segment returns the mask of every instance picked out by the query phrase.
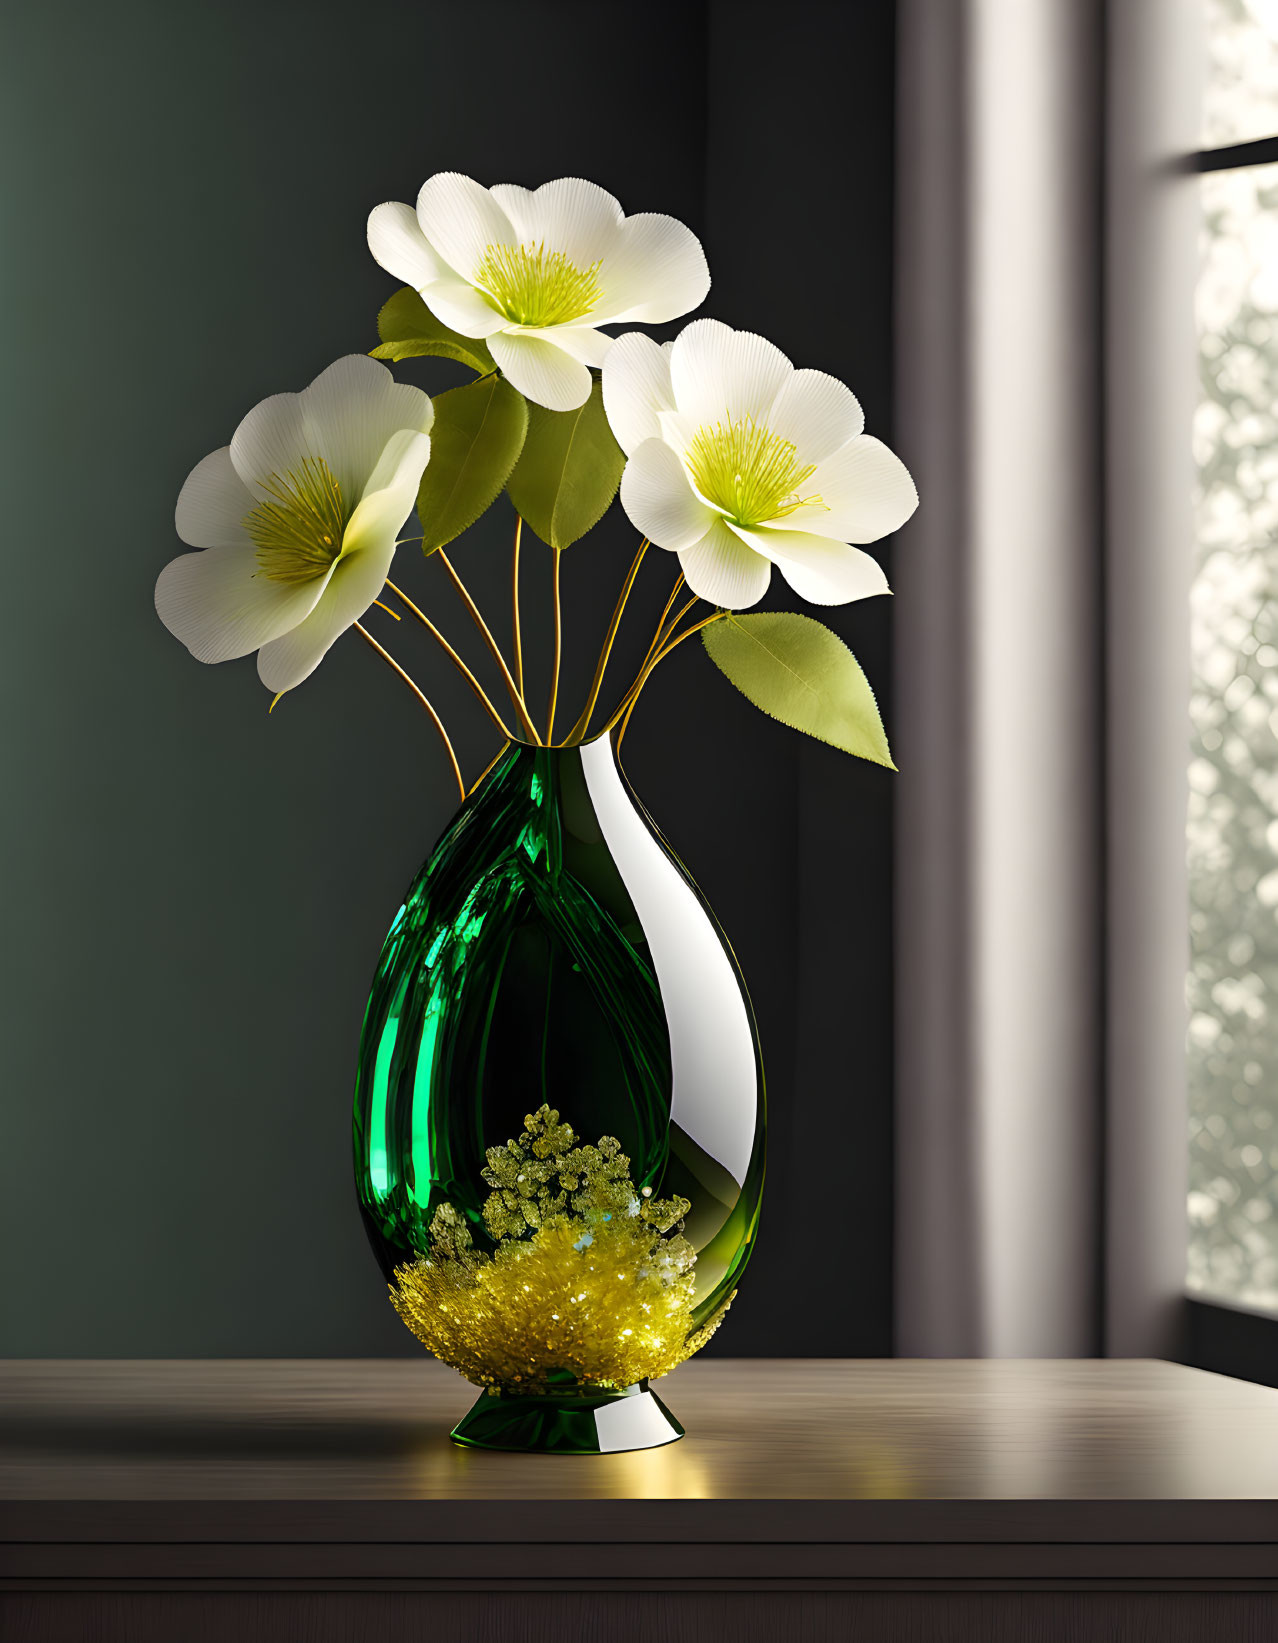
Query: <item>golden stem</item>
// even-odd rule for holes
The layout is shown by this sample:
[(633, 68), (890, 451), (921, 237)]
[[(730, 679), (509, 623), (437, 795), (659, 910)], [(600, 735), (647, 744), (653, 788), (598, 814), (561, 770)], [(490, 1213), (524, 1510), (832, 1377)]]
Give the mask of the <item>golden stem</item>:
[(684, 585), (684, 578), (681, 572), (676, 578), (658, 623), (656, 632), (641, 665), (641, 669), (651, 658), (661, 642), (666, 625), (666, 621), (680, 590)]
[(683, 579), (681, 575), (676, 582), (659, 623), (657, 632), (641, 667), (639, 675), (633, 683), (621, 705), (624, 710), (619, 729), (615, 750), (618, 756), (640, 691), (651, 669), (661, 657), (655, 655), (664, 639), (668, 639), (682, 618), (698, 601), (697, 596), (687, 601), (667, 626), (666, 619)]
[(524, 689), (524, 682), (519, 591), (519, 576), (522, 523), (522, 517), (517, 515), (512, 556), (512, 595), (513, 647), (517, 688), (522, 696)]
[(638, 688), (648, 666), (663, 642), (674, 630), (682, 616), (698, 602), (697, 595), (687, 601), (673, 618), (667, 621), (671, 609), (684, 580), (682, 574), (676, 579), (652, 640), (635, 677), (623, 695), (619, 706), (624, 707)]
[(559, 684), (562, 649), (562, 616), (560, 583), (561, 561), (561, 551), (555, 548), (553, 563), (554, 650), (552, 680), (547, 719), (546, 744), (552, 746)]
[(589, 695), (581, 714), (568, 735), (566, 746), (585, 739), (591, 717), (597, 702), (613, 644), (620, 625), (628, 598), (632, 590), (645, 554), (650, 544), (644, 537), (624, 582), (610, 622), (596, 667)]
[(381, 608), (397, 622), (402, 619), (398, 613), (379, 599), (373, 602), (380, 608)]
[(472, 784), (468, 791), (468, 796), (474, 793), (504, 756), (510, 745), (510, 741), (508, 740)]
[(651, 674), (657, 664), (688, 638), (712, 623), (728, 616), (730, 612), (722, 610), (716, 610), (709, 616), (697, 622), (680, 634), (670, 639), (662, 647), (649, 665), (647, 672)]
[(659, 647), (663, 649), (666, 641), (668, 641), (682, 619), (699, 601), (699, 596), (695, 596), (683, 604), (677, 613), (670, 621), (664, 632), (659, 637), (658, 646), (654, 646), (654, 651)]
[(452, 743), (439, 716), (425, 695), (405, 671), (358, 620), (353, 626), (369, 645), (403, 681), (415, 695), (431, 719), (442, 741), (450, 762), (457, 785), (460, 799), (464, 801), (466, 790)]
[[(604, 728), (603, 735), (611, 730), (616, 723), (632, 709), (647, 681), (658, 664), (682, 642), (712, 623), (723, 618), (728, 612), (716, 611), (709, 616), (694, 624), (682, 633), (668, 640), (646, 663), (634, 685)], [(682, 608), (680, 617), (697, 601), (693, 600)]]
[[(658, 623), (656, 630), (635, 677), (622, 696), (618, 705), (619, 711), (626, 709), (639, 685), (646, 669), (662, 641), (679, 621), (678, 615), (667, 628), (667, 619), (680, 589), (684, 584), (684, 577), (681, 572), (676, 578)], [(695, 598), (683, 606), (680, 615), (696, 602)], [(603, 733), (617, 720), (615, 714)]]
[(530, 716), (522, 692), (518, 689), (502, 654), (475, 602), (443, 550), (439, 548), (433, 556), (441, 561), (450, 579), (476, 625), (501, 673), (509, 695), (523, 726), (536, 746), (542, 744), (537, 729)]
[(637, 700), (634, 696), (626, 708), (621, 720), (614, 747), (614, 755), (619, 761), (623, 742)]
[(510, 740), (510, 731), (496, 710), (491, 700), (469, 667), (433, 623), (399, 587), (388, 579), (386, 585), (418, 621), (433, 636), (462, 674), (497, 728), (506, 739)]

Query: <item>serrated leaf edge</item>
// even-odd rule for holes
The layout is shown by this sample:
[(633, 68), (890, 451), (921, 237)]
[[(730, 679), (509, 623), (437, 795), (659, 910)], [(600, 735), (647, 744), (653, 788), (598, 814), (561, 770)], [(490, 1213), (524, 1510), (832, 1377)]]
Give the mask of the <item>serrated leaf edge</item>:
[[(468, 339), (452, 331), (429, 309), (421, 295), (414, 287), (406, 285), (397, 289), (379, 309), (376, 322), (380, 343), (378, 347), (369, 351), (369, 358), (394, 361), (414, 357), (444, 357), (466, 365), (480, 375), (486, 375), (497, 368), (483, 339)], [(433, 320), (448, 335), (437, 338), (421, 334), (392, 338), (385, 338), (383, 324), (388, 308), (407, 294), (417, 297)], [(479, 352), (468, 345), (479, 343)]]
[[(709, 625), (701, 634), (703, 650), (725, 679), (757, 709), (776, 722), (844, 753), (899, 773), (889, 754), (887, 758), (876, 758), (869, 754), (858, 754), (825, 736), (799, 725), (756, 700), (723, 669), (709, 648)], [(725, 613), (729, 624), (737, 628), (795, 679), (804, 690), (817, 697), (817, 691), (781, 657), (738, 620), (734, 613)], [(882, 730), (882, 716), (873, 687), (855, 655), (839, 636), (827, 628), (844, 648), (859, 671), (869, 693)], [(769, 612), (759, 614), (796, 616), (805, 621), (817, 620), (798, 612)], [(883, 735), (884, 745), (889, 746), (885, 729)]]
[[(492, 500), (470, 518), (451, 536), (428, 547), (425, 540), (422, 545), (425, 556), (436, 551), (441, 547), (445, 547), (471, 527), (496, 500), (505, 487), (522, 451), (523, 445), (522, 440), (520, 445), (495, 490)], [(489, 402), (484, 411), (484, 419), (471, 446), (472, 451), (486, 423), (491, 410), (498, 383), (505, 380), (495, 376), (493, 380), (494, 386), (489, 398)], [(480, 383), (468, 384), (463, 388), (450, 390), (447, 392), (468, 392), (481, 385), (483, 378)], [(455, 479), (449, 500), (455, 493), (461, 477), (460, 471)], [(524, 436), (526, 440), (528, 425), (527, 414), (525, 413)], [(420, 511), (418, 518), (425, 529), (425, 521), (420, 519)], [(446, 508), (439, 511), (445, 512)], [(429, 464), (426, 471), (429, 472)], [(511, 389), (516, 393), (519, 391)]]

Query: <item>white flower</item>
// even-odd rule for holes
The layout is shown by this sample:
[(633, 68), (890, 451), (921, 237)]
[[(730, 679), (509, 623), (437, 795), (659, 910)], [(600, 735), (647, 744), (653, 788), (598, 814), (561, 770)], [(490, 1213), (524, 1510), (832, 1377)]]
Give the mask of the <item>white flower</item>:
[(582, 406), (590, 392), (589, 366), (600, 366), (613, 341), (596, 327), (617, 322), (655, 323), (677, 318), (702, 303), (711, 279), (699, 240), (682, 223), (658, 213), (626, 217), (617, 201), (599, 186), (577, 178), (557, 179), (533, 191), (507, 183), (487, 189), (468, 177), (448, 171), (429, 178), (419, 193), (416, 212), (401, 202), (376, 206), (368, 221), (369, 248), (381, 267), (415, 288), (438, 319), (464, 336), (486, 339), (497, 366), (525, 397), (554, 411)]
[(258, 675), (272, 692), (288, 691), (310, 675), (334, 641), (371, 606), (386, 582), (398, 533), (413, 508), (429, 452), (433, 405), (421, 390), (396, 383), (386, 367), (360, 354), (332, 363), (306, 390), (269, 397), (245, 416), (229, 445), (207, 456), (189, 475), (177, 500), (176, 527), (181, 540), (202, 551), (181, 556), (165, 567), (156, 584), (155, 604), (162, 621), (201, 662), (219, 662), (259, 650)]
[(876, 560), (848, 544), (872, 542), (897, 529), (917, 507), (916, 490), (904, 465), (886, 446), (864, 434), (860, 404), (843, 384), (816, 370), (797, 370), (770, 341), (711, 320), (697, 320), (663, 349), (639, 332), (618, 338), (603, 367), (603, 401), (613, 432), (629, 458), (621, 484), (621, 501), (632, 523), (656, 545), (677, 552), (689, 588), (721, 607), (742, 608), (756, 604), (768, 587), (774, 562), (798, 595), (816, 604), (836, 605), (890, 590)]

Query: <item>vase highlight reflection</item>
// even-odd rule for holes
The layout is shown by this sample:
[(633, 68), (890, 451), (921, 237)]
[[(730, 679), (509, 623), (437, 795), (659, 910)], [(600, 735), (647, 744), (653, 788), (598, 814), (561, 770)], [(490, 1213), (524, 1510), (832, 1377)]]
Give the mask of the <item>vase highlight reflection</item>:
[(736, 961), (708, 905), (636, 800), (605, 737), (571, 749), (512, 744), (461, 808), (409, 891), (384, 943), (363, 1027), (354, 1116), (356, 1183), (366, 1227), (402, 1318), (434, 1353), (486, 1390), (452, 1436), (477, 1446), (579, 1453), (629, 1450), (671, 1441), (683, 1432), (646, 1385), (701, 1346), (722, 1317), (753, 1246), (764, 1172), (764, 1083), (755, 1021)]

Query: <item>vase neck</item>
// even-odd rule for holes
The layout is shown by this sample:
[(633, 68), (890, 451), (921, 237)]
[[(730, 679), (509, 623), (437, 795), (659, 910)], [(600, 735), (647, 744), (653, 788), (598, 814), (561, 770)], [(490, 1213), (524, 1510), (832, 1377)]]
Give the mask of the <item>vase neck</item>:
[(548, 793), (566, 784), (579, 784), (587, 772), (591, 773), (616, 770), (616, 759), (612, 733), (607, 733), (587, 742), (566, 746), (540, 746), (517, 740), (509, 742), (507, 751), (494, 766), (494, 773), (501, 772), (503, 777), (514, 775), (518, 781), (537, 773), (548, 786)]
[(615, 731), (609, 730), (598, 734), (588, 740), (569, 744), (557, 744), (549, 745), (530, 742), (518, 737), (508, 737), (507, 748), (521, 753), (543, 757), (548, 760), (569, 759), (585, 755), (589, 756), (592, 749), (612, 751), (615, 740)]

